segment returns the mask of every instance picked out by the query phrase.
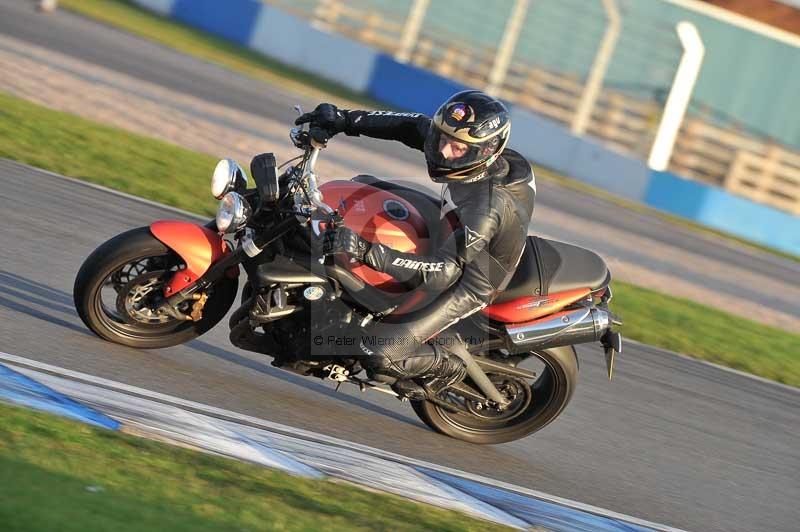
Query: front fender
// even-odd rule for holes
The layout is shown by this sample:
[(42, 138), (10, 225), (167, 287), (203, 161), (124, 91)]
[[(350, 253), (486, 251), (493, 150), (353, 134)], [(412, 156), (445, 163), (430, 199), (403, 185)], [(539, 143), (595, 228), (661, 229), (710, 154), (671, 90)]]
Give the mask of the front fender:
[(205, 227), (189, 222), (163, 220), (152, 223), (149, 227), (153, 236), (180, 256), (186, 264), (186, 269), (180, 270), (165, 284), (164, 293), (166, 297), (176, 293), (197, 281), (209, 268), (213, 264), (230, 252), (226, 243), (217, 233)]

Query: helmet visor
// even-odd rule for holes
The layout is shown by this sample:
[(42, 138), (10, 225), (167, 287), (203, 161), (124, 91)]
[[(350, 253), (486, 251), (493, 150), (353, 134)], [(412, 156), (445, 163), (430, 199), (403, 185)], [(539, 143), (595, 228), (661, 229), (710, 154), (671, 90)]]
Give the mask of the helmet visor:
[(451, 136), (432, 124), (425, 143), (425, 153), (428, 165), (443, 170), (458, 170), (470, 168), (484, 161), (494, 154), (500, 141), (499, 137), (494, 137), (479, 143), (469, 143)]

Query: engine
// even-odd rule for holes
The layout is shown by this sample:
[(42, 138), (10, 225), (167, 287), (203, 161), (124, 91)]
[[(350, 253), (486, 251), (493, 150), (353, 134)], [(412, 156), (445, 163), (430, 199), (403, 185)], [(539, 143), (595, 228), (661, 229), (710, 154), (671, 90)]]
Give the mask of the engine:
[(354, 368), (358, 361), (352, 357), (358, 353), (359, 317), (337, 297), (332, 298), (326, 297), (327, 286), (302, 284), (292, 285), (284, 284), (261, 290), (258, 294), (252, 294), (234, 314), (231, 319), (231, 342), (243, 349), (260, 352), (273, 357), (272, 365), (304, 375), (328, 376), (332, 364)]

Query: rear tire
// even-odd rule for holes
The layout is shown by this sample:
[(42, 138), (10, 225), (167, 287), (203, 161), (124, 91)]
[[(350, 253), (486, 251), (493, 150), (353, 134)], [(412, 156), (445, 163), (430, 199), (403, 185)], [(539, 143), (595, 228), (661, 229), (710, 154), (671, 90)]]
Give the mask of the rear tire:
[(541, 360), (545, 369), (529, 387), (531, 395), (531, 401), (520, 413), (506, 422), (498, 421), (487, 421), (465, 414), (452, 413), (433, 403), (426, 401), (413, 401), (412, 406), (419, 418), (433, 430), (450, 437), (475, 444), (498, 444), (520, 439), (541, 429), (558, 417), (569, 402), (577, 385), (578, 377), (578, 361), (574, 347), (568, 346), (544, 350), (531, 354)]
[(76, 277), (73, 292), (75, 307), (81, 319), (95, 334), (108, 341), (141, 349), (151, 349), (169, 347), (187, 342), (207, 332), (223, 318), (235, 300), (238, 289), (238, 278), (224, 277), (212, 286), (200, 321), (180, 321), (174, 318), (160, 323), (148, 324), (121, 320), (110, 313), (107, 305), (103, 304), (101, 291), (109, 278), (129, 264), (153, 258), (164, 261), (183, 262), (176, 254), (152, 235), (148, 227), (142, 227), (125, 232), (102, 244), (85, 260)]

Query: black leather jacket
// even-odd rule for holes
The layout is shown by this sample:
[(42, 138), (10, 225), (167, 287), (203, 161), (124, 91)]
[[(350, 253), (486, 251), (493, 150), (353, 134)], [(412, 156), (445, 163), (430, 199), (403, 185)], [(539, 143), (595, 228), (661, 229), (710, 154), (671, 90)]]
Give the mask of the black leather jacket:
[[(534, 177), (530, 164), (516, 151), (506, 149), (490, 168), (486, 179), (470, 183), (455, 183), (447, 185), (443, 195), (446, 201), (442, 206), (443, 211), (454, 208), (460, 225), (435, 252), (425, 256), (400, 252), (380, 244), (372, 246), (365, 260), (372, 268), (389, 274), (397, 280), (417, 284), (431, 291), (443, 291), (455, 283), (469, 267), (474, 292), (479, 292), (483, 299), (490, 300), (509, 283), (524, 249), (529, 223), (534, 209), (535, 187)], [(398, 113), (387, 111), (355, 111), (345, 111), (345, 134), (353, 136), (364, 135), (376, 138), (399, 141), (412, 148), (422, 150), (431, 120), (428, 116), (416, 113)]]

